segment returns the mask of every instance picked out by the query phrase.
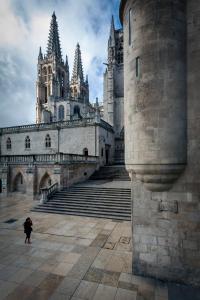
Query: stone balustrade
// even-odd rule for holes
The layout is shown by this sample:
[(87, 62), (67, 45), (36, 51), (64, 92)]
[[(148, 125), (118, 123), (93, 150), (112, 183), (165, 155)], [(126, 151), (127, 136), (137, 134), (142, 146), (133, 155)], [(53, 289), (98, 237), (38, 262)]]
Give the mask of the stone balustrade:
[(54, 184), (50, 186), (45, 188), (41, 188), (40, 191), (41, 189), (41, 196), (40, 203), (42, 204), (46, 203), (51, 195), (55, 193), (58, 189), (58, 184), (57, 182), (55, 183)]
[(0, 156), (0, 163), (5, 164), (19, 164), (42, 163), (59, 163), (63, 164), (74, 163), (97, 163), (99, 159), (97, 156), (86, 156), (82, 155), (72, 154), (56, 153), (58, 154), (49, 154), (29, 155), (16, 155), (4, 156)]
[[(18, 126), (10, 127), (0, 128), (0, 135), (5, 134), (15, 133), (26, 132), (30, 132), (40, 130), (54, 130), (66, 128), (78, 127), (90, 125), (94, 125), (97, 123), (95, 117), (93, 118), (86, 118), (73, 120), (67, 121), (62, 121), (49, 123), (31, 124)], [(104, 128), (108, 130), (113, 131), (113, 130), (112, 126), (103, 120), (101, 118), (99, 125)]]

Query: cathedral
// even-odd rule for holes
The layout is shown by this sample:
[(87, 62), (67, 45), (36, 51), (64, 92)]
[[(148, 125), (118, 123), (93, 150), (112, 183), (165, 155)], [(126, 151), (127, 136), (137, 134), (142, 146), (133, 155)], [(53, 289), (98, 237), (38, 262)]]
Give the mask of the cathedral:
[(104, 76), (104, 94), (103, 105), (99, 105), (98, 98), (95, 103), (91, 103), (89, 97), (89, 88), (88, 75), (84, 76), (80, 44), (76, 45), (72, 75), (70, 76), (67, 54), (64, 61), (62, 54), (57, 19), (54, 11), (51, 20), (46, 53), (43, 53), (40, 46), (37, 65), (36, 98), (36, 124), (18, 126), (0, 129), (0, 195), (4, 196), (10, 193), (22, 192), (32, 196), (36, 200), (40, 195), (41, 189), (56, 184), (61, 188), (68, 187), (78, 182), (86, 180), (103, 165), (124, 164), (124, 137), (123, 104), (123, 30), (115, 30), (114, 19), (112, 18), (110, 33), (108, 41), (108, 59)]

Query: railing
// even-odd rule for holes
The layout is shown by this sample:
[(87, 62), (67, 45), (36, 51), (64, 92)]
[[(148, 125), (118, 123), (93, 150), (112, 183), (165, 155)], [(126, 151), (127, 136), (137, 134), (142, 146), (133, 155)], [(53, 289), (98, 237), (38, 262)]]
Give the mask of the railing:
[(65, 164), (70, 163), (97, 163), (99, 159), (97, 156), (86, 156), (82, 155), (72, 154), (56, 153), (58, 154), (47, 154), (27, 155), (16, 155), (4, 156), (0, 156), (0, 163), (15, 164), (20, 163), (24, 164), (45, 163), (61, 163)]
[(33, 124), (10, 127), (2, 128), (0, 130), (1, 133), (11, 133), (23, 131), (27, 131), (42, 130), (42, 129), (45, 130), (45, 129), (50, 130), (54, 129), (70, 127), (83, 126), (91, 124), (95, 124), (95, 119), (93, 118), (85, 118), (81, 119), (67, 121), (63, 121), (48, 123)]
[(40, 189), (41, 193), (41, 197), (40, 202), (42, 204), (46, 203), (51, 195), (53, 195), (58, 189), (58, 183), (55, 183), (49, 187), (43, 188)]

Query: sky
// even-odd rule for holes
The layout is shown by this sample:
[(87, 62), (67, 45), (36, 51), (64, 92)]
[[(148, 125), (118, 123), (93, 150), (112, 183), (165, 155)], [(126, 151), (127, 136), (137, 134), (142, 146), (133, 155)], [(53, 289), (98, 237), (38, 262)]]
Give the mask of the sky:
[(90, 101), (94, 102), (97, 96), (102, 103), (103, 91), (103, 73), (106, 66), (102, 64), (107, 61), (107, 44), (110, 28), (111, 18), (112, 14), (114, 15), (116, 28), (120, 28), (120, 24), (118, 16), (119, 0), (0, 0), (0, 127), (13, 126), (18, 125), (35, 123), (36, 80), (37, 70), (37, 61), (40, 45), (44, 54), (46, 50), (51, 17), (54, 10), (57, 17), (63, 59), (67, 53), (69, 61), (70, 73), (72, 73), (73, 63), (76, 44), (79, 42), (81, 48), (84, 73), (89, 75), (90, 95)]

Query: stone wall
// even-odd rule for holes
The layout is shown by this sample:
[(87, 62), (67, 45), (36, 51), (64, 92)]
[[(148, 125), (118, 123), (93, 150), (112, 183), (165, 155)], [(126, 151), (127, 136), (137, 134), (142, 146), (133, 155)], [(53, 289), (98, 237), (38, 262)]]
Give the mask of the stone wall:
[(162, 279), (200, 285), (200, 190), (199, 139), (200, 125), (199, 121), (200, 107), (198, 96), (200, 91), (198, 66), (200, 54), (199, 32), (200, 28), (199, 18), (200, 12), (200, 5), (196, 0), (188, 1), (125, 0), (121, 2), (121, 15), (124, 27), (125, 77), (125, 127), (126, 165), (132, 177), (132, 198), (133, 258), (133, 270), (135, 274), (147, 275)]
[(86, 163), (56, 164), (50, 164), (44, 163), (39, 165), (35, 164), (17, 164), (6, 166), (0, 166), (0, 179), (2, 184), (1, 189), (0, 196), (6, 197), (8, 193), (15, 193), (15, 195), (23, 194), (23, 193), (29, 196), (33, 199), (40, 199), (40, 189), (51, 185), (55, 183), (58, 183), (59, 188), (68, 187), (76, 183), (84, 181), (88, 179), (94, 172), (99, 166), (95, 163)]
[[(26, 155), (49, 154), (61, 153), (74, 154), (78, 154), (83, 155), (84, 149), (87, 148), (88, 150), (88, 155), (93, 156), (99, 156), (100, 146), (105, 148), (105, 143), (110, 145), (111, 148), (113, 148), (113, 131), (100, 126), (99, 124), (90, 124), (92, 125), (80, 126), (75, 126), (67, 127), (51, 129), (36, 129), (38, 128), (32, 130), (28, 129), (12, 131), (8, 133), (4, 133), (0, 136), (1, 140), (1, 156), (12, 155)], [(51, 137), (51, 148), (46, 148), (45, 141), (47, 134)], [(25, 149), (25, 140), (28, 135), (30, 139), (30, 149)], [(8, 137), (11, 139), (12, 146), (11, 149), (7, 149), (6, 144)], [(101, 141), (101, 145), (99, 146), (100, 141)]]

